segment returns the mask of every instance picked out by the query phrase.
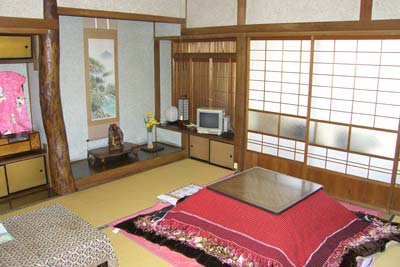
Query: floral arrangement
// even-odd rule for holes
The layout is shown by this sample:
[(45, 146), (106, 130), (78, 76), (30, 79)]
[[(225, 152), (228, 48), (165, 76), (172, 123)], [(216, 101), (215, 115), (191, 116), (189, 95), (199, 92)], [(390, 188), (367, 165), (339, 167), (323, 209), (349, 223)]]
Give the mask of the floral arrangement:
[(153, 128), (153, 126), (157, 124), (158, 123), (156, 119), (154, 118), (152, 113), (151, 112), (147, 112), (145, 116), (145, 119), (144, 120), (147, 131), (148, 132), (152, 132)]

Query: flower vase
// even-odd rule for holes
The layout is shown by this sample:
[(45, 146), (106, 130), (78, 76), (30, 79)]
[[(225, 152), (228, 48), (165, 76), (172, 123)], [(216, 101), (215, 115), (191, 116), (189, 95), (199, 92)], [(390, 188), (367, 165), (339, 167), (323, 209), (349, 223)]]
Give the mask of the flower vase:
[(147, 134), (147, 149), (153, 149), (153, 135), (152, 131), (148, 131)]

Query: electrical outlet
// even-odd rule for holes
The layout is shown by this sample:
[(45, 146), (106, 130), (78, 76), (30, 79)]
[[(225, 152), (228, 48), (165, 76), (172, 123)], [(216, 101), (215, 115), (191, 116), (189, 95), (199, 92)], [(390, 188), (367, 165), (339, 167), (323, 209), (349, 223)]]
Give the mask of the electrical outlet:
[(236, 171), (238, 168), (238, 163), (236, 161), (233, 166), (233, 167)]

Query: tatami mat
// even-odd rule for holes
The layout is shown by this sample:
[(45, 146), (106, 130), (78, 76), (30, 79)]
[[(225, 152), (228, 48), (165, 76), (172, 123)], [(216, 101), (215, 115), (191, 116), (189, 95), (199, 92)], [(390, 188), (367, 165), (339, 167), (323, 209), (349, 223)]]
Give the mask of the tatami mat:
[[(65, 196), (53, 198), (47, 201), (22, 209), (11, 212), (7, 214), (0, 215), (0, 219), (45, 206), (55, 203), (59, 203), (66, 207), (96, 227), (102, 226), (115, 220), (144, 209), (155, 204), (157, 200), (156, 196), (163, 193), (172, 191), (181, 187), (192, 183), (202, 185), (207, 184), (233, 172), (227, 169), (221, 168), (194, 160), (188, 159), (180, 161), (151, 170), (87, 189)], [(109, 227), (103, 230), (110, 239), (115, 249), (120, 266), (125, 267), (137, 266), (144, 267), (162, 267), (171, 265), (130, 240), (121, 234), (114, 234)], [(377, 260), (374, 266), (379, 267), (397, 267), (400, 260), (400, 245), (397, 243), (391, 243), (389, 249), (382, 255), (377, 255)], [(395, 220), (400, 222), (400, 218), (396, 216)]]

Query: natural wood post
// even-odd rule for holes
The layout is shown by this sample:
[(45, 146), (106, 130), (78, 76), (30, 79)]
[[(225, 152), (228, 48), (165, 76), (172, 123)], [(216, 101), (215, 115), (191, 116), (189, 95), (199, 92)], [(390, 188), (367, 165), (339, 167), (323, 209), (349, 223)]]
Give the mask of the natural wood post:
[[(61, 195), (76, 191), (75, 181), (73, 177), (69, 157), (68, 142), (67, 142), (65, 126), (63, 118), (60, 92), (59, 81), (59, 34), (58, 29), (49, 29), (47, 33), (41, 35), (40, 46), (41, 50), (40, 63), (40, 72), (39, 76), (40, 84), (40, 101), (43, 123), (48, 143), (49, 163), (49, 167), (51, 175), (51, 182), (53, 191), (58, 194)], [(56, 0), (43, 0), (44, 19), (54, 19), (58, 21), (57, 6)]]

